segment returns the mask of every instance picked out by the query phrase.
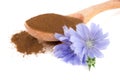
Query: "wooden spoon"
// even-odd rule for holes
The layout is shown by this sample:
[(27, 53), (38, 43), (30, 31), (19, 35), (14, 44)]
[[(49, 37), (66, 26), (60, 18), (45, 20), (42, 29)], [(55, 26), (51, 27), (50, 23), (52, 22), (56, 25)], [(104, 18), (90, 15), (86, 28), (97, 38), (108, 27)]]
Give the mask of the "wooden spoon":
[[(46, 14), (41, 15), (31, 18), (25, 22), (25, 27), (26, 27), (29, 34), (36, 38), (40, 41), (58, 41), (56, 38), (55, 40), (54, 33), (59, 33), (63, 34), (63, 29), (61, 28), (65, 25), (70, 26), (68, 27), (73, 27), (75, 30), (75, 25), (79, 23), (83, 23), (82, 22), (86, 23), (93, 17), (99, 13), (104, 11), (107, 10), (116, 8), (120, 8), (120, 1), (108, 1), (106, 2), (92, 6), (88, 8), (82, 10), (78, 12), (68, 15), (69, 16), (71, 17), (69, 17), (55, 14)], [(50, 16), (48, 16), (48, 15), (52, 15)], [(46, 17), (45, 15), (46, 15), (47, 15)]]

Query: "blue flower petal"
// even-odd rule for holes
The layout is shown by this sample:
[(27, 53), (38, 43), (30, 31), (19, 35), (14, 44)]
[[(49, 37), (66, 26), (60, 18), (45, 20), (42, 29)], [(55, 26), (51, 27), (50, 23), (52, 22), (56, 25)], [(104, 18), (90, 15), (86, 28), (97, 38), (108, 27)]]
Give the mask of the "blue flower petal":
[(74, 47), (71, 43), (70, 48), (70, 49), (74, 51), (76, 47)]
[(76, 26), (76, 30), (77, 32), (83, 40), (85, 40), (89, 39), (90, 32), (89, 31), (89, 30), (85, 24), (79, 24), (77, 25)]
[(89, 56), (85, 55), (83, 57), (82, 63), (83, 65), (87, 65), (87, 61), (86, 63), (88, 57)]
[(70, 41), (74, 43), (74, 42), (78, 42), (77, 43), (83, 40), (80, 40), (80, 36), (75, 35), (70, 37)]
[(60, 45), (56, 45), (54, 48), (54, 51), (62, 50), (65, 51), (63, 50), (68, 50), (69, 49), (69, 45), (67, 44), (58, 44)]
[(83, 43), (78, 42), (80, 43), (75, 42), (77, 43), (73, 43), (72, 45), (76, 48), (81, 48), (86, 45)]
[(74, 65), (80, 65), (81, 63), (80, 58), (78, 56), (74, 55), (73, 55), (69, 61), (69, 63), (73, 64)]
[(64, 35), (57, 33), (54, 34), (55, 38), (59, 40), (60, 37), (64, 37)]
[(68, 61), (73, 58), (71, 57), (75, 54), (69, 53), (65, 56), (64, 56), (63, 60), (66, 62), (70, 62)]
[(109, 33), (103, 34), (101, 27), (100, 29), (99, 26), (99, 25), (94, 26), (96, 25), (94, 24), (92, 24), (91, 29), (91, 40), (102, 40), (106, 38), (107, 38), (108, 34)]
[(68, 37), (60, 37), (59, 40), (62, 41), (67, 41), (68, 39)]
[(95, 41), (99, 41), (103, 40), (108, 37), (108, 33), (104, 33), (106, 34), (101, 34), (94, 39)]
[(64, 57), (73, 51), (69, 49), (71, 48), (67, 45), (63, 44), (60, 44), (54, 47), (54, 55), (59, 58), (63, 58)]
[(73, 35), (73, 36), (77, 35), (77, 33), (74, 29), (70, 28), (69, 27), (69, 32), (70, 36)]
[(82, 56), (80, 55), (83, 51), (83, 48), (81, 47), (76, 48), (74, 50), (74, 54), (79, 55), (77, 56)]
[(58, 39), (60, 41), (67, 42), (69, 38), (69, 37), (64, 36), (58, 33), (54, 33), (56, 34), (54, 35), (56, 39)]
[(95, 43), (94, 47), (95, 47), (101, 50), (104, 49), (106, 49), (109, 44), (110, 43), (108, 39), (104, 39), (104, 40), (99, 41), (101, 40), (97, 41), (95, 41), (94, 45)]
[(63, 59), (64, 61), (70, 63), (74, 65), (77, 65), (81, 63), (79, 57), (74, 54), (71, 53), (71, 54), (66, 55)]
[(94, 48), (92, 50), (92, 55), (93, 53), (95, 57), (100, 58), (104, 57), (104, 56), (98, 49)]
[(89, 50), (85, 47), (82, 48), (82, 53), (79, 54), (79, 55), (81, 59), (82, 60), (85, 54), (86, 55), (88, 51)]
[(97, 25), (93, 23), (92, 22), (90, 26), (90, 30), (92, 34), (93, 35), (94, 35), (100, 30), (101, 30), (99, 26), (100, 25)]
[(74, 53), (70, 48), (69, 46), (64, 44), (62, 44), (55, 46), (54, 53), (54, 55), (58, 58), (62, 58), (62, 60), (64, 60), (66, 62), (70, 63), (74, 65), (77, 65), (81, 63), (80, 60), (80, 58), (75, 54)]
[(64, 34), (65, 36), (69, 37), (70, 35), (69, 30), (67, 26), (63, 26)]
[(62, 53), (64, 52), (60, 50), (55, 52), (54, 51), (54, 55), (58, 58), (62, 58), (66, 56), (68, 54), (66, 53)]
[(87, 55), (91, 58), (95, 58), (95, 56), (93, 52), (93, 49), (89, 49), (87, 53)]
[(84, 55), (86, 55), (88, 51), (85, 47), (81, 47), (83, 48), (76, 48), (74, 51), (74, 55), (75, 53), (78, 57), (79, 55), (79, 57), (81, 61), (81, 63), (84, 57)]
[(90, 28), (90, 29), (92, 36), (94, 36), (100, 31), (102, 30), (98, 27), (100, 26), (93, 23), (91, 23)]

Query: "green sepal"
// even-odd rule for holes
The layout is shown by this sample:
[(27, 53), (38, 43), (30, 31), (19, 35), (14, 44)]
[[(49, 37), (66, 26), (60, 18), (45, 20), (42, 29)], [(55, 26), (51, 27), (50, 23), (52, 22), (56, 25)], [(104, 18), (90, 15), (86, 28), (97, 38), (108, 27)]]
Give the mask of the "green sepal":
[(91, 58), (88, 56), (87, 62), (86, 60), (89, 70), (89, 72), (92, 66), (95, 67), (96, 59), (95, 58)]

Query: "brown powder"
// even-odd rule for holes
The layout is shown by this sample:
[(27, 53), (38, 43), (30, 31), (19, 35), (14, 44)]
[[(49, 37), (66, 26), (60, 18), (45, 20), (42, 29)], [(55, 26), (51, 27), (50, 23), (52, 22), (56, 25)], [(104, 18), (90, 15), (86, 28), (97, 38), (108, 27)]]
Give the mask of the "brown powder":
[(11, 39), (12, 42), (16, 45), (17, 51), (18, 51), (25, 54), (30, 54), (35, 53), (35, 54), (39, 52), (43, 52), (42, 53), (47, 49), (49, 48), (49, 49), (56, 45), (60, 43), (61, 42), (45, 42), (39, 43), (37, 39), (28, 34), (27, 32), (23, 31), (22, 32), (14, 34)]
[(76, 18), (65, 16), (60, 15), (51, 13), (47, 14), (45, 14), (39, 15), (30, 19), (26, 21), (26, 24), (33, 29), (44, 32), (55, 33), (55, 32), (59, 33), (63, 33), (63, 31), (62, 27), (65, 25), (69, 27), (71, 27), (75, 29), (75, 25), (79, 23), (82, 23), (82, 20)]
[[(48, 32), (52, 33), (56, 32), (61, 33), (63, 33), (63, 31), (62, 27), (65, 25), (70, 26), (68, 27), (73, 27), (75, 30), (75, 25), (79, 23), (82, 23), (82, 21), (78, 19), (70, 17), (58, 15), (59, 14), (42, 14), (44, 15), (40, 15), (32, 18), (26, 21), (27, 24), (33, 29), (40, 31)], [(54, 42), (45, 42), (39, 43), (37, 39), (33, 37), (25, 31), (22, 31), (22, 32), (14, 34), (11, 39), (12, 42), (16, 45), (17, 51), (18, 51), (24, 54), (30, 54), (34, 53), (36, 54), (40, 52), (43, 52), (47, 50), (51, 50), (54, 46), (60, 43), (59, 41), (57, 42), (58, 41)]]
[(34, 38), (26, 32), (24, 31), (21, 32), (14, 35), (13, 36), (11, 40), (12, 42), (16, 44), (16, 47), (18, 51), (26, 54), (37, 53), (40, 51), (42, 51), (42, 49), (43, 45), (39, 44), (37, 40), (37, 39)]

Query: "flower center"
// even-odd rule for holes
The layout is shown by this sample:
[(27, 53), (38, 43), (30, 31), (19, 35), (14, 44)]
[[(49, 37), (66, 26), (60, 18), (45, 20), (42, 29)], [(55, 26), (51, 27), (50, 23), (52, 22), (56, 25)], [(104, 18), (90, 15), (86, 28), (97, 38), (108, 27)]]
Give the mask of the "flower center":
[(90, 40), (86, 41), (86, 44), (88, 48), (94, 47), (93, 46), (93, 42)]

